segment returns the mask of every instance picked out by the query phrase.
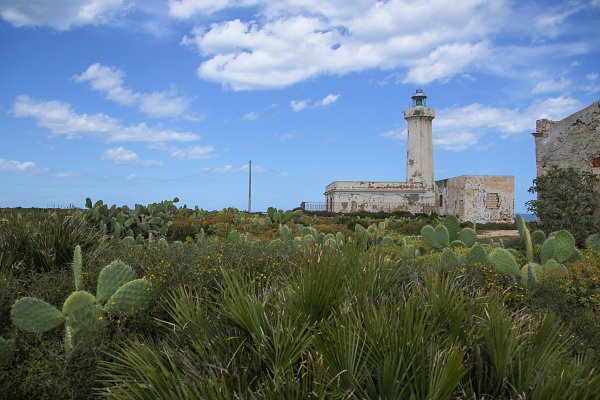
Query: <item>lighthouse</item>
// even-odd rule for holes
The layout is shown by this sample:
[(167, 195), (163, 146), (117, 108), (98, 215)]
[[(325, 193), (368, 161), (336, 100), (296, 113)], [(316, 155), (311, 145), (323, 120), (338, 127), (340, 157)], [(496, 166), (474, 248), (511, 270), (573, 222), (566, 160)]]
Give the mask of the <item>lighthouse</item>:
[(435, 117), (435, 110), (426, 106), (426, 101), (427, 97), (424, 93), (422, 89), (417, 89), (415, 93), (412, 97), (412, 107), (408, 109), (404, 110), (404, 117), (407, 121), (408, 125), (406, 177), (407, 182), (419, 183), (423, 184), (426, 188), (433, 190), (434, 184), (433, 152), (432, 133), (432, 121)]

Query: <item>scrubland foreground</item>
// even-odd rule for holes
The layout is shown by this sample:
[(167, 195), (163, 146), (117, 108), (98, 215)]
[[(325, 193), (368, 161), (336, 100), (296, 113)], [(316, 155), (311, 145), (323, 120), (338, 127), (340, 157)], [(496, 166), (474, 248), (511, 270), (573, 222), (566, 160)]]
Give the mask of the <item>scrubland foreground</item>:
[(175, 206), (175, 200), (129, 210), (90, 202), (86, 211), (1, 211), (0, 220), (0, 394), (6, 399), (222, 399), (597, 399), (600, 395), (600, 235), (591, 235), (580, 244), (567, 231), (543, 232), (517, 218), (520, 241), (481, 243), (475, 225), (458, 223), (455, 217), (417, 216), (352, 216), (316, 215), (271, 209), (265, 214), (249, 214), (230, 209), (212, 213)]

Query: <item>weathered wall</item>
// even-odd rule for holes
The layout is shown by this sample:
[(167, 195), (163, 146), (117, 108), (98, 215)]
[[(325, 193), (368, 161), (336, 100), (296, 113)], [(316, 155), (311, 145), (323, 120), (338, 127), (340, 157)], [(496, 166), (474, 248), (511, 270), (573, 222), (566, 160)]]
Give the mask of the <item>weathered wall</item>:
[(423, 185), (409, 182), (383, 182), (361, 181), (336, 181), (327, 186), (325, 193), (328, 211), (347, 213), (348, 212), (366, 211), (370, 212), (385, 211), (408, 211), (412, 213), (431, 213), (434, 206), (433, 190), (427, 190)]
[(488, 222), (514, 222), (514, 176), (460, 176), (443, 180), (436, 181), (436, 210), (440, 215), (455, 214), (462, 221), (468, 221), (481, 223)]
[[(536, 121), (536, 130), (533, 134), (536, 148), (536, 168), (538, 176), (542, 175), (552, 165), (557, 165), (563, 167), (570, 167), (600, 175), (600, 100), (560, 121), (552, 121), (545, 119)], [(600, 221), (600, 205), (596, 211), (596, 219)], [(600, 197), (600, 185), (597, 190)]]

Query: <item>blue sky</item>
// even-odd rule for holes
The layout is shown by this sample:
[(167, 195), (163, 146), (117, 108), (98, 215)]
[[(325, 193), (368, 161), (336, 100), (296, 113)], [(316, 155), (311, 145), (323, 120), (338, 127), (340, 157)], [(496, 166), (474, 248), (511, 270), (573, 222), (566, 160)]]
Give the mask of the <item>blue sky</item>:
[(83, 206), (86, 196), (113, 204), (149, 203), (179, 196), (182, 202), (209, 210), (247, 206), (248, 161), (253, 160), (253, 210), (263, 210), (272, 205), (286, 209), (298, 206), (301, 201), (324, 201), (324, 186), (335, 180), (405, 180), (406, 124), (402, 114), (416, 88), (423, 88), (438, 116), (433, 120), (435, 179), (467, 174), (515, 175), (515, 211), (524, 212), (536, 166), (532, 133), (538, 118), (560, 119), (600, 99), (600, 1), (450, 1), (282, 0), (180, 0), (135, 2), (126, 0), (0, 0), (0, 207)]

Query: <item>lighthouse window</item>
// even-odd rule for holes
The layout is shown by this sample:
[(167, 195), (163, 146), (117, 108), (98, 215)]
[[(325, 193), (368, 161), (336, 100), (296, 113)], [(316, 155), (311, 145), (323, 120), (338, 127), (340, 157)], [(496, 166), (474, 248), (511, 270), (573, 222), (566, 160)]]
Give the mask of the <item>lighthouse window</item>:
[(485, 201), (485, 205), (486, 209), (499, 209), (499, 194), (497, 193), (487, 193), (486, 196)]
[(443, 195), (439, 195), (439, 207), (443, 207)]

